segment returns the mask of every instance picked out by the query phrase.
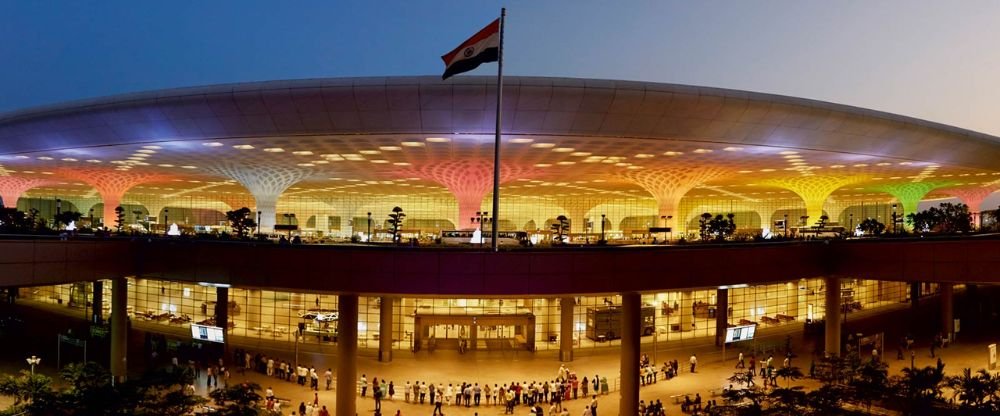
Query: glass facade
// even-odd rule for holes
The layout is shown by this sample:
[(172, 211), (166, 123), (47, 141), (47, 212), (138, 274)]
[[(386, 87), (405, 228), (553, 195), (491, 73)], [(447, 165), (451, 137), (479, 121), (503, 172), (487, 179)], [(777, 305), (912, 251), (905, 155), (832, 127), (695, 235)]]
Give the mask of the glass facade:
[[(560, 298), (390, 298), (361, 296), (359, 300), (358, 339), (360, 348), (377, 348), (380, 336), (381, 302), (391, 301), (393, 349), (415, 351), (438, 348), (457, 349), (459, 345), (480, 350), (558, 350), (561, 319)], [(230, 288), (228, 311), (232, 341), (241, 345), (288, 344), (296, 342), (295, 335), (301, 329), (299, 342), (331, 346), (335, 344), (339, 319), (337, 297), (333, 294)], [(824, 279), (802, 279), (795, 281), (751, 286), (739, 285), (728, 288), (728, 325), (758, 324), (758, 336), (765, 336), (772, 329), (824, 319)], [(217, 287), (150, 279), (128, 278), (128, 310), (134, 324), (143, 329), (185, 336), (191, 323), (215, 325)], [(717, 287), (642, 294), (643, 343), (712, 339), (715, 333), (720, 305)], [(573, 348), (583, 350), (620, 345), (616, 308), (621, 302), (620, 296), (574, 296)], [(845, 313), (872, 312), (909, 301), (909, 283), (842, 278), (840, 289)], [(19, 297), (31, 304), (46, 304), (82, 319), (89, 318), (93, 307), (93, 284), (87, 283), (21, 288)], [(106, 283), (103, 287), (103, 315), (106, 319), (110, 310), (111, 288)], [(921, 295), (938, 292), (937, 284), (921, 284)]]

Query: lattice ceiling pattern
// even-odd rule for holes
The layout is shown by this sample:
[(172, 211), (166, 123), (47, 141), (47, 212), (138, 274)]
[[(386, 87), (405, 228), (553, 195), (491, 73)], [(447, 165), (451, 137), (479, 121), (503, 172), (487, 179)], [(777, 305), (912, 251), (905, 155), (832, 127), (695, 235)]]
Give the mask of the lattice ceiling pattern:
[[(76, 181), (99, 182), (101, 188), (128, 189), (151, 196), (209, 198), (234, 201), (250, 198), (250, 186), (262, 193), (329, 199), (351, 196), (412, 195), (445, 195), (492, 188), (492, 137), (463, 135), (419, 138), (411, 135), (355, 135), (252, 138), (205, 141), (177, 141), (61, 150), (35, 154), (0, 155), (5, 174), (21, 178), (49, 178), (63, 185), (48, 185), (48, 195), (87, 193)], [(678, 195), (719, 200), (766, 200), (793, 196), (787, 189), (812, 193), (796, 183), (823, 183), (827, 179), (836, 186), (836, 197), (872, 197), (879, 191), (875, 186), (946, 180), (967, 186), (997, 180), (1000, 173), (931, 162), (763, 146), (731, 146), (688, 140), (659, 140), (593, 137), (512, 135), (505, 138), (503, 153), (504, 196), (535, 196), (557, 198), (615, 197), (677, 199)], [(169, 177), (152, 183), (135, 182), (136, 177)]]

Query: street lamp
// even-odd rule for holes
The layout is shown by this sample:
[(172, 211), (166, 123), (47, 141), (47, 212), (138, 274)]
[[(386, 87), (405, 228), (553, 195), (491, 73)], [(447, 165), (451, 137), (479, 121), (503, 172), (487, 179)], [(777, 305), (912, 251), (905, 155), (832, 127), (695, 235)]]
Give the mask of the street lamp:
[(371, 212), (367, 212), (367, 229), (366, 242), (371, 242)]
[(59, 215), (61, 212), (61, 199), (57, 198), (56, 199), (56, 215)]
[(853, 213), (849, 213), (850, 225), (850, 232), (852, 236), (854, 233), (854, 228)]
[(292, 219), (295, 218), (295, 213), (286, 213), (282, 215), (287, 219), (288, 231), (288, 235), (289, 239), (291, 237), (292, 223)]
[(783, 226), (784, 230), (784, 235), (786, 239), (788, 236), (788, 230), (789, 226), (788, 221), (788, 215), (786, 212), (784, 215), (784, 222)]
[(897, 214), (896, 212), (897, 208), (897, 204), (893, 202), (892, 207), (892, 213), (893, 229), (892, 227), (893, 234), (896, 234), (897, 230), (896, 226), (897, 224)]
[(90, 207), (89, 212), (90, 226), (93, 230), (95, 228), (94, 219), (94, 209)]
[(31, 366), (31, 375), (35, 375), (35, 366), (39, 364), (40, 364), (41, 358), (34, 355), (32, 355), (32, 356), (26, 359), (27, 363)]
[(492, 223), (492, 219), (488, 218), (489, 213), (486, 211), (478, 211), (474, 214), (477, 216), (470, 218), (470, 221), (475, 224), (479, 224), (481, 229), (480, 242), (481, 246), (484, 242), (484, 238), (483, 234), (485, 231), (485, 226)]
[(601, 242), (605, 242), (605, 222), (606, 214), (601, 214), (601, 219), (602, 217), (601, 224)]
[(169, 215), (169, 210), (168, 208), (164, 208), (164, 230), (166, 235), (169, 231), (169, 227), (168, 225), (169, 219), (168, 221)]
[(261, 223), (262, 211), (258, 210), (257, 213), (257, 223), (256, 232), (259, 236), (261, 229)]

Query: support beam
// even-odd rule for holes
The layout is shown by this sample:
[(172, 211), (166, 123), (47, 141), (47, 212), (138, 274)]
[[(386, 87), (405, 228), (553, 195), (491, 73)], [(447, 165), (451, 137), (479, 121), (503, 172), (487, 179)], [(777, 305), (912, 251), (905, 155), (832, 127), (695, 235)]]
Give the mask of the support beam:
[(910, 297), (911, 307), (914, 311), (919, 307), (920, 289), (921, 282), (915, 281), (910, 282)]
[(127, 354), (127, 301), (128, 297), (127, 280), (123, 277), (117, 277), (112, 280), (111, 325), (110, 344), (110, 365), (113, 384), (125, 382), (127, 374), (127, 364), (126, 360)]
[(99, 324), (103, 322), (103, 282), (100, 280), (92, 282), (92, 312), (90, 321), (95, 324)]
[(728, 289), (717, 289), (716, 304), (716, 319), (715, 342), (716, 346), (721, 346), (725, 341), (725, 337), (728, 325)]
[(379, 339), (378, 361), (383, 362), (392, 362), (393, 323), (393, 314), (395, 298), (388, 296), (382, 296), (380, 304)]
[(639, 293), (635, 292), (622, 293), (621, 337), (620, 374), (621, 378), (620, 401), (619, 415), (637, 415), (639, 400), (639, 361), (640, 351), (641, 299)]
[(338, 296), (339, 319), (338, 324), (336, 383), (335, 412), (336, 416), (354, 416), (358, 414), (356, 405), (357, 389), (357, 357), (358, 325), (358, 295), (345, 294)]
[(841, 294), (841, 286), (840, 279), (836, 277), (825, 277), (825, 351), (828, 356), (840, 356), (841, 326), (841, 309), (842, 305)]
[(573, 337), (575, 297), (563, 297), (560, 301), (560, 332), (559, 336), (560, 344), (560, 361), (565, 362), (573, 361)]
[(954, 288), (953, 283), (940, 283), (941, 313), (941, 327), (943, 335), (946, 340), (950, 341), (953, 339), (954, 331)]
[(223, 342), (222, 346), (223, 350), (223, 357), (226, 357), (225, 352), (226, 345), (229, 343), (228, 308), (229, 302), (229, 288), (225, 287), (216, 287), (216, 301), (215, 310), (216, 326), (222, 328), (223, 336)]

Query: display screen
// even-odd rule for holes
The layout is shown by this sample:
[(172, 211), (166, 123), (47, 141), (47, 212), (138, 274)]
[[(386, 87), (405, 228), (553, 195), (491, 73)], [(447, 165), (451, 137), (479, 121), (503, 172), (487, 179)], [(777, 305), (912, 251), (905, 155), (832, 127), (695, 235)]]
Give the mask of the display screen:
[(191, 325), (192, 339), (198, 340), (221, 343), (225, 342), (222, 328), (218, 327), (193, 324)]
[(739, 326), (727, 328), (725, 343), (730, 343), (754, 339), (753, 338), (756, 330), (756, 325), (750, 325), (746, 326)]

